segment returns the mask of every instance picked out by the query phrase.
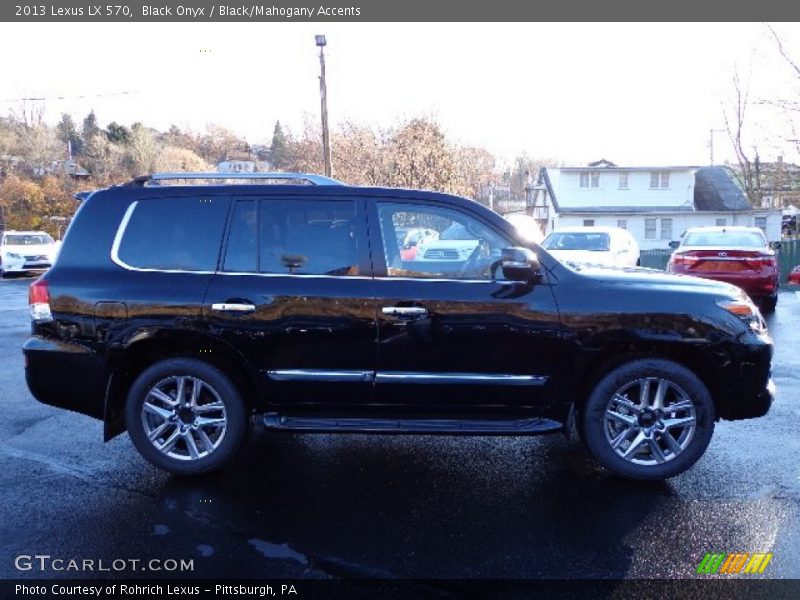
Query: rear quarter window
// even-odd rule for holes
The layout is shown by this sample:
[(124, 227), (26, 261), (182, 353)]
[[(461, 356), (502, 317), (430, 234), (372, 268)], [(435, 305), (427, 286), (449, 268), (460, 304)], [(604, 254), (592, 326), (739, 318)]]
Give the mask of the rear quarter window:
[(228, 198), (198, 198), (182, 197), (139, 200), (130, 206), (127, 215), (127, 222), (123, 222), (114, 249), (117, 259), (126, 266), (144, 269), (196, 271), (216, 271), (229, 202)]

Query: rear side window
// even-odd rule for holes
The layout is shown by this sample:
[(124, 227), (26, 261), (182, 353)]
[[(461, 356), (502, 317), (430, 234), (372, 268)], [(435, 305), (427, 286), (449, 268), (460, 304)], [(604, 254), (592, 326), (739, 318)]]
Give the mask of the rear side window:
[(257, 272), (270, 274), (350, 276), (359, 274), (355, 203), (351, 200), (312, 200), (263, 198), (258, 200), (244, 199), (238, 201), (234, 210), (224, 262), (224, 270), (231, 272)]
[(141, 200), (134, 205), (116, 250), (117, 258), (130, 267), (147, 269), (197, 271), (215, 271), (219, 254), (229, 202), (227, 198), (162, 198)]

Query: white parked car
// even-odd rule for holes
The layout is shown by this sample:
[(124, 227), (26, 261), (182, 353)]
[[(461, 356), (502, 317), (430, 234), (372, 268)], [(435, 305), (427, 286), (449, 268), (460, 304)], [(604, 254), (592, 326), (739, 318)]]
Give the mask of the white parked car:
[(635, 266), (639, 264), (640, 252), (638, 244), (630, 233), (623, 228), (594, 226), (581, 227), (562, 228), (552, 232), (546, 236), (541, 245), (560, 261), (581, 264), (591, 264), (607, 266), (624, 267)]
[(10, 273), (19, 273), (31, 271), (44, 271), (50, 268), (56, 259), (60, 245), (54, 241), (50, 235), (41, 231), (5, 231), (0, 236), (0, 277)]

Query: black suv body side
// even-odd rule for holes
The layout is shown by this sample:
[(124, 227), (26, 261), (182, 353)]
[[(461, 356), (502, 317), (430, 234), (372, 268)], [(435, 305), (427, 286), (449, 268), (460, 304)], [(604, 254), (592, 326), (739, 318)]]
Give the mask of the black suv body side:
[[(765, 415), (772, 401), (770, 370), (772, 345), (759, 313), (737, 288), (716, 282), (637, 269), (617, 270), (562, 265), (533, 243), (527, 243), (505, 219), (473, 201), (433, 192), (333, 185), (207, 185), (171, 186), (135, 184), (96, 191), (84, 200), (68, 231), (57, 264), (32, 286), (32, 336), (24, 345), (27, 384), (37, 400), (104, 420), (106, 440), (127, 428), (142, 453), (158, 465), (179, 472), (198, 472), (217, 467), (232, 454), (251, 414), (263, 414), (268, 428), (293, 430), (486, 434), (527, 434), (566, 429), (577, 416), (578, 429), (592, 453), (609, 468), (624, 476), (659, 479), (687, 469), (705, 450), (715, 420)], [(419, 225), (443, 231), (434, 253), (419, 245), (403, 248), (402, 235)], [(448, 242), (443, 230), (454, 222), (472, 233)], [(45, 291), (47, 312), (36, 313), (37, 286)]]

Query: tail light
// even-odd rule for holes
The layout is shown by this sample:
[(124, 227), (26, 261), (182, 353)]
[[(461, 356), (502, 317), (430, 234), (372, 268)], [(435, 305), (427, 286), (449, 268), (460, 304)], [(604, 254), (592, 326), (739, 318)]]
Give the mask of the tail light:
[(669, 263), (674, 266), (689, 266), (695, 264), (701, 258), (695, 254), (688, 252), (684, 253), (675, 253), (670, 259)]
[(29, 292), (29, 307), (31, 319), (36, 322), (47, 322), (52, 321), (52, 316), (50, 306), (50, 300), (48, 286), (47, 282), (42, 279), (38, 279), (30, 285)]
[(760, 254), (755, 259), (751, 259), (750, 263), (751, 262), (767, 267), (777, 267), (777, 261), (775, 255), (769, 254)]

